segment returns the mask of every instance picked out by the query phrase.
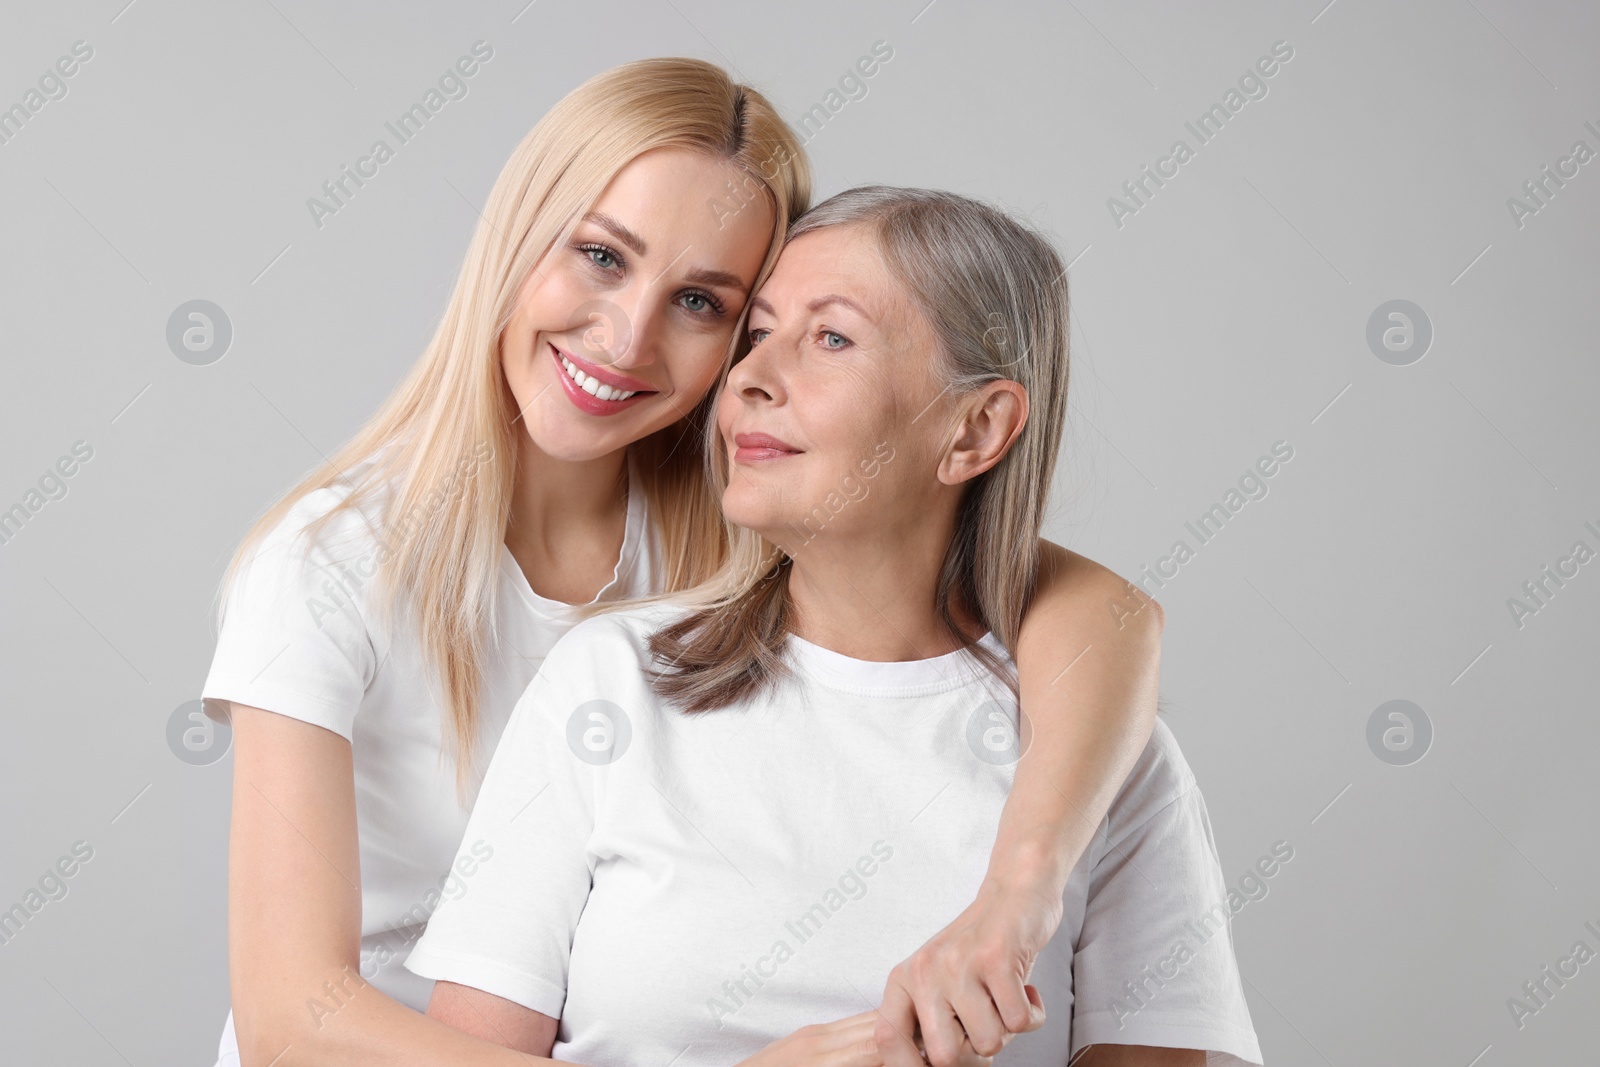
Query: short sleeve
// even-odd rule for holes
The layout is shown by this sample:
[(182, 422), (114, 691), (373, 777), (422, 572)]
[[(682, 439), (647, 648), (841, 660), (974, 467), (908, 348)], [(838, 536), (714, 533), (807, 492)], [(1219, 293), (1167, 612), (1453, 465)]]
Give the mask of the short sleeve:
[(1203, 796), (1164, 725), (1158, 723), (1158, 736), (1129, 781), (1151, 801), (1126, 805), (1135, 813), (1133, 823), (1119, 828), (1113, 818), (1108, 839), (1092, 869), (1086, 910), (1073, 963), (1074, 1004), (1072, 1057), (1087, 1045), (1107, 1043), (1207, 1050), (1207, 1064), (1235, 1067), (1262, 1062), (1231, 939), (1229, 891), (1223, 877)]
[[(488, 854), (458, 896), (441, 901), (404, 965), (419, 976), (477, 988), (559, 1020), (565, 1000), (573, 939), (592, 887), (593, 857), (589, 847), (596, 821), (596, 776), (602, 769), (577, 755), (583, 744), (568, 739), (568, 721), (579, 708), (573, 697), (574, 684), (551, 677), (555, 663), (563, 662), (562, 680), (584, 673), (562, 650), (577, 635), (571, 632), (556, 646), (513, 711), (488, 766), (457, 858)], [(580, 730), (615, 728), (590, 716), (577, 724)]]
[(215, 652), (202, 692), (206, 715), (225, 724), (229, 719), (229, 701), (252, 706), (318, 725), (351, 740), (355, 716), (376, 669), (375, 647), (364, 611), (366, 591), (376, 573), (379, 550), (360, 515), (348, 510), (334, 517), (315, 535), (300, 536), (304, 525), (337, 499), (330, 489), (309, 494), (259, 542), (227, 591)]

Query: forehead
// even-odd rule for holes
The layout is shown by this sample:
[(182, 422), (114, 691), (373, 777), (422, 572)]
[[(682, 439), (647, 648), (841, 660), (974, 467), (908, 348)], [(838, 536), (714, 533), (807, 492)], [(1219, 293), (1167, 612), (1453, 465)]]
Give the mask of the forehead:
[(788, 242), (760, 294), (767, 303), (775, 305), (791, 300), (807, 301), (819, 293), (830, 292), (847, 296), (863, 306), (877, 320), (892, 317), (894, 310), (905, 303), (904, 295), (885, 264), (875, 234), (866, 225), (846, 224), (808, 232)]
[(711, 265), (733, 269), (748, 281), (754, 280), (772, 239), (776, 213), (762, 184), (732, 161), (681, 148), (657, 148), (639, 155), (616, 173), (590, 209), (616, 220), (644, 239), (649, 255), (664, 264), (675, 259), (678, 266)]

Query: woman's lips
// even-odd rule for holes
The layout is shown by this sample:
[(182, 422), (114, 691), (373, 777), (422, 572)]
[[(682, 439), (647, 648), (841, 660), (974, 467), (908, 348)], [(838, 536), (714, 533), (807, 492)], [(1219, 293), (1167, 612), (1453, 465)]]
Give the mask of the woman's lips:
[(734, 457), (737, 462), (755, 462), (780, 459), (800, 454), (802, 450), (797, 449), (782, 440), (763, 433), (740, 433), (735, 435), (734, 442), (737, 446)]
[(656, 391), (650, 384), (617, 371), (611, 367), (600, 366), (585, 358), (551, 344), (551, 348), (561, 357), (567, 360), (587, 376), (618, 390), (629, 391)]
[[(578, 408), (588, 414), (606, 416), (617, 414), (656, 393), (647, 387), (624, 400), (605, 400), (588, 392), (571, 377), (563, 365), (563, 359), (570, 361), (589, 377), (587, 366), (551, 344), (549, 348), (555, 372), (569, 400)], [(597, 381), (623, 388), (630, 388), (624, 383), (637, 381), (620, 375), (597, 373), (592, 375)], [(613, 382), (607, 379), (621, 379)]]

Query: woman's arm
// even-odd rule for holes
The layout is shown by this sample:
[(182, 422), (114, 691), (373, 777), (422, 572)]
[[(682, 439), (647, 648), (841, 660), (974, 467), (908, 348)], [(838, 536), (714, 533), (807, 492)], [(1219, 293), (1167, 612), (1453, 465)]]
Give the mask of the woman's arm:
[[(506, 1040), (512, 1047), (535, 1056), (549, 1056), (558, 1030), (558, 1020), (511, 1001), (472, 987), (444, 981), (436, 982), (427, 1015), (488, 1040)], [(808, 1026), (763, 1048), (759, 1053), (741, 1062), (740, 1067), (882, 1067), (873, 1036), (877, 1013), (869, 1011), (835, 1022)]]
[(441, 1024), (380, 993), (360, 976), (361, 903), (353, 770), (350, 743), (331, 731), (286, 716), (234, 703), (232, 707), (235, 761), (229, 873), (230, 979), (242, 1067), (282, 1067), (344, 1065), (495, 1067), (548, 1067), (549, 1063)]
[(559, 1020), (497, 995), (469, 986), (447, 981), (437, 981), (434, 985), (426, 1015), (461, 1031), (539, 1057), (549, 1057), (559, 1028)]
[(1017, 659), (1023, 713), (1032, 729), (1031, 743), (1020, 760), (979, 897), (960, 916), (890, 973), (876, 1033), (887, 1067), (922, 1067), (911, 1040), (919, 1019), (929, 1061), (938, 1067), (956, 1064), (964, 1034), (978, 1054), (994, 1055), (1007, 1034), (1036, 1029), (1044, 1019), (1024, 995), (1024, 981), (1035, 957), (1060, 924), (1065, 884), (1150, 736), (1155, 720), (1163, 612), (1159, 605), (1136, 586), (1088, 558), (1042, 539), (1038, 593), (1023, 623)]

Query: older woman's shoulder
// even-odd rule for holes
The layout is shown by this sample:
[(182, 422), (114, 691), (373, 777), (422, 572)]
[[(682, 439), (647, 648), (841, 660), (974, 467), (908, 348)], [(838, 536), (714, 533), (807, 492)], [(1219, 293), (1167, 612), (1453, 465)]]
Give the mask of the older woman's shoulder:
[(1157, 717), (1148, 742), (1113, 802), (1107, 816), (1108, 838), (1114, 842), (1126, 837), (1168, 807), (1191, 797), (1198, 789), (1197, 780), (1171, 730), (1163, 720)]
[(552, 647), (546, 658), (546, 667), (592, 674), (599, 671), (638, 674), (650, 663), (649, 640), (653, 633), (685, 614), (684, 607), (664, 602), (648, 602), (604, 611), (577, 622)]

